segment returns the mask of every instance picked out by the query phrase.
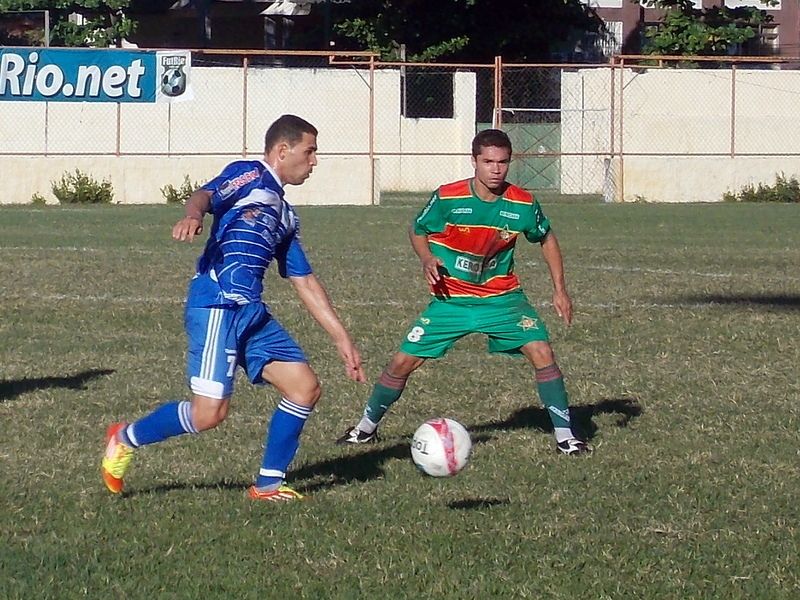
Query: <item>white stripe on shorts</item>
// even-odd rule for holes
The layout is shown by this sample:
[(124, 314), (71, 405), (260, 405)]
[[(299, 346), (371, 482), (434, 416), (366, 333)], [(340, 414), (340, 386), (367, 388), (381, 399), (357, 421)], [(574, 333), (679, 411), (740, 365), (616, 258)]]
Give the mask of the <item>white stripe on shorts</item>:
[(201, 363), (200, 378), (207, 380), (213, 380), (213, 371), (216, 360), (216, 347), (218, 340), (222, 319), (223, 309), (210, 309), (210, 313), (209, 318)]

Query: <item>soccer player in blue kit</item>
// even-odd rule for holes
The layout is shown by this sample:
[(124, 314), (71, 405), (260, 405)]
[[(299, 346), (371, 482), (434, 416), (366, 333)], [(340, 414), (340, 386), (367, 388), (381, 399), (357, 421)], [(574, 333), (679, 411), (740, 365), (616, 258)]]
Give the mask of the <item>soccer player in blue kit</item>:
[(297, 215), (284, 198), (284, 185), (302, 185), (317, 163), (316, 129), (310, 123), (294, 115), (282, 115), (266, 130), (264, 161), (234, 161), (221, 174), (197, 190), (186, 202), (184, 217), (173, 227), (172, 235), (175, 240), (190, 241), (202, 231), (205, 212), (213, 215), (213, 226), (188, 291), (185, 310), (185, 327), (188, 338), (187, 376), (192, 400), (165, 403), (135, 422), (111, 424), (106, 435), (106, 449), (101, 468), (105, 484), (112, 493), (123, 492), (123, 480), (136, 448), (184, 434), (195, 434), (215, 427), (227, 417), (237, 366), (243, 366), (252, 384), (270, 383), (282, 396), (269, 424), (262, 466), (247, 495), (256, 500), (279, 501), (302, 499), (302, 495), (285, 484), (286, 472), (297, 451), (302, 428), (321, 394), (320, 385), (302, 350), (271, 314), (261, 299), (265, 271), (274, 258), (281, 276), (289, 279), (307, 310), (331, 337), (352, 381), (365, 382), (360, 355), (331, 304), (325, 288), (314, 275), (299, 238)]

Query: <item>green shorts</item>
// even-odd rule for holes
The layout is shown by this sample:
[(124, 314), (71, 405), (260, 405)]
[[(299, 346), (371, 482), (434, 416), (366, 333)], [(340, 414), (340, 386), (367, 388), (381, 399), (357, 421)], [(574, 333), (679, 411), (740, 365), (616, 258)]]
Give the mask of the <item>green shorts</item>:
[(480, 333), (488, 336), (488, 351), (494, 353), (521, 354), (520, 348), (529, 342), (550, 340), (544, 323), (521, 291), (520, 291), (478, 302), (467, 303), (442, 300), (434, 298), (407, 332), (400, 348), (401, 352), (421, 358), (438, 358), (443, 356), (457, 340), (469, 334)]

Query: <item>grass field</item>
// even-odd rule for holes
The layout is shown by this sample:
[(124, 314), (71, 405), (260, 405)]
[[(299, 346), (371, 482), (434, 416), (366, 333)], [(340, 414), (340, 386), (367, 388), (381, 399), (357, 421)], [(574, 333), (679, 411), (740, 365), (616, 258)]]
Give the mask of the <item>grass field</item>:
[[(168, 234), (181, 209), (173, 207), (2, 207), (0, 238), (0, 599), (84, 598), (560, 598), (585, 600), (627, 598), (787, 599), (800, 597), (800, 386), (796, 372), (800, 363), (800, 205), (617, 205), (545, 203), (561, 242), (577, 318), (569, 330), (557, 321), (550, 306), (550, 285), (538, 248), (525, 244), (517, 251), (518, 267), (529, 295), (549, 325), (571, 397), (574, 419), (596, 449), (592, 457), (559, 457), (524, 361), (487, 355), (482, 338), (466, 338), (443, 360), (423, 366), (382, 425), (383, 442), (367, 448), (340, 448), (331, 443), (359, 415), (370, 387), (349, 382), (325, 334), (298, 305), (289, 285), (270, 274), (267, 297), (278, 317), (305, 347), (324, 386), (324, 398), (307, 425), (291, 481), (310, 501), (279, 506), (254, 503), (244, 495), (260, 463), (266, 421), (277, 403), (274, 392), (241, 381), (228, 420), (216, 431), (139, 450), (121, 498), (107, 495), (97, 471), (107, 423), (141, 416), (162, 401), (185, 397), (182, 297), (199, 245), (173, 243)], [(360, 345), (370, 380), (377, 376), (411, 320), (426, 302), (426, 289), (404, 232), (416, 205), (404, 199), (381, 207), (300, 207), (305, 242), (319, 275)], [(454, 417), (469, 427), (475, 444), (471, 464), (455, 478), (435, 479), (419, 474), (409, 459), (408, 438), (421, 421), (437, 415)]]

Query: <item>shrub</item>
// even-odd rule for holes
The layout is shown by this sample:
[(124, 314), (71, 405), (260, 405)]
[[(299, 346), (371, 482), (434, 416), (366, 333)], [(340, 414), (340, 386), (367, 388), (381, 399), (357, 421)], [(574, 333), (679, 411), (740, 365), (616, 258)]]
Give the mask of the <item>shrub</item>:
[(35, 205), (45, 205), (46, 203), (46, 199), (42, 195), (37, 192), (32, 195), (31, 199), (31, 203)]
[(788, 178), (782, 173), (777, 175), (775, 184), (771, 186), (759, 183), (757, 187), (749, 184), (742, 188), (738, 193), (732, 192), (728, 192), (724, 193), (722, 199), (726, 202), (772, 202), (795, 203), (800, 202), (800, 182), (794, 177)]
[(65, 173), (59, 181), (52, 182), (52, 191), (60, 204), (107, 204), (113, 201), (114, 194), (111, 182), (106, 180), (99, 182), (76, 168), (74, 173)]
[(170, 184), (168, 184), (161, 188), (161, 192), (168, 204), (184, 204), (194, 191), (200, 187), (199, 183), (192, 183), (188, 175), (184, 175), (183, 183), (177, 188)]

